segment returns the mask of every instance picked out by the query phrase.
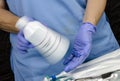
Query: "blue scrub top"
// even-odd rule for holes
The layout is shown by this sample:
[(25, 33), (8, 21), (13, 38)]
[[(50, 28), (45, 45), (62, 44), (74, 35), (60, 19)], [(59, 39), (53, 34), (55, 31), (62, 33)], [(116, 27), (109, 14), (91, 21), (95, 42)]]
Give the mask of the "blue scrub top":
[[(69, 55), (74, 42), (73, 42), (81, 24), (82, 24), (82, 20), (83, 18), (86, 5), (86, 0), (7, 0), (8, 5), (11, 12), (16, 15), (20, 17), (25, 15), (33, 18), (41, 22), (49, 27), (54, 30), (67, 37), (71, 42), (70, 48), (65, 57), (58, 63), (54, 65), (50, 65), (39, 53), (35, 48), (29, 50), (28, 54), (20, 54), (19, 52), (16, 48), (16, 34), (12, 34), (11, 32), (10, 38), (12, 46), (11, 57), (11, 63), (12, 69), (15, 75), (15, 81), (42, 81), (42, 80), (44, 76), (49, 75), (57, 74), (62, 71), (63, 71), (64, 67), (63, 62), (64, 58), (65, 58)], [(91, 60), (100, 56), (104, 54), (112, 51), (118, 48), (119, 47), (117, 42), (110, 28), (110, 26), (106, 19), (105, 13), (104, 13), (99, 22), (97, 26), (97, 30), (93, 37), (93, 41), (92, 48), (91, 52), (89, 56), (86, 60), (87, 61)]]

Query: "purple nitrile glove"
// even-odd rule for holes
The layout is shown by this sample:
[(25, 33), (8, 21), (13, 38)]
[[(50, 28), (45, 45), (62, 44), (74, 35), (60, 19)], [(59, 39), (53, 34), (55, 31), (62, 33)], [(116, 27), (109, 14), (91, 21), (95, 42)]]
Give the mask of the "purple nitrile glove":
[(88, 22), (84, 23), (83, 23), (79, 30), (79, 31), (75, 39), (73, 48), (70, 56), (66, 59), (65, 58), (64, 65), (66, 65), (65, 69), (63, 70), (67, 72), (68, 72), (72, 70), (78, 66), (83, 63), (88, 56), (91, 50), (92, 42), (92, 36), (94, 32), (95, 34), (96, 28), (93, 24), (92, 24)]
[(18, 38), (17, 43), (17, 50), (22, 54), (24, 54), (28, 52), (26, 51), (30, 48), (33, 48), (34, 47), (30, 42), (25, 39), (24, 35), (22, 30), (21, 29), (17, 36), (17, 40)]
[(17, 39), (18, 39), (17, 42), (17, 50), (21, 53), (23, 54), (28, 52), (26, 51), (30, 48), (34, 47), (30, 42), (25, 39), (23, 31), (24, 30), (24, 26), (25, 28), (26, 26), (29, 22), (33, 21), (33, 19), (26, 16), (21, 17), (18, 21), (17, 20), (16, 27), (21, 31), (18, 32)]

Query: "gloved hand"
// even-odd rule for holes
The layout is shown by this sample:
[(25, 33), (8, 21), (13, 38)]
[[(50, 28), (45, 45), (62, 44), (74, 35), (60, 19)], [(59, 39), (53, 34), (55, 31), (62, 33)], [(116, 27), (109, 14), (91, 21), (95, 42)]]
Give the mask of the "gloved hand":
[(34, 47), (30, 42), (25, 39), (24, 35), (22, 30), (20, 30), (17, 36), (17, 50), (22, 54), (28, 53), (27, 52), (27, 51), (29, 48), (33, 48)]
[(22, 17), (17, 21), (16, 26), (20, 31), (18, 32), (17, 37), (17, 50), (22, 54), (28, 53), (27, 52), (27, 50), (30, 48), (34, 47), (30, 42), (26, 40), (23, 33), (23, 28), (30, 22), (34, 20), (28, 17), (24, 16), (25, 17)]
[(96, 28), (93, 24), (86, 22), (87, 23), (83, 23), (79, 30), (79, 31), (75, 39), (73, 48), (70, 56), (66, 59), (65, 58), (64, 65), (66, 65), (65, 69), (63, 70), (67, 72), (68, 72), (72, 70), (78, 66), (83, 63), (88, 56), (91, 50), (92, 40), (92, 36), (94, 32), (95, 34)]

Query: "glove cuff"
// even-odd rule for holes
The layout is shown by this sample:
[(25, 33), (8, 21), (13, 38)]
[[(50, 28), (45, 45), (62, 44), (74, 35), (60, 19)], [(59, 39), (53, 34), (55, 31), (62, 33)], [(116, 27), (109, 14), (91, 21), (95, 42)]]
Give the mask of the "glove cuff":
[(89, 22), (85, 22), (82, 24), (87, 26), (85, 27), (89, 27), (88, 30), (94, 33), (96, 32), (96, 26)]
[(30, 22), (34, 20), (33, 19), (26, 16), (24, 16), (20, 18), (17, 22), (15, 26), (20, 30), (25, 28), (24, 27)]

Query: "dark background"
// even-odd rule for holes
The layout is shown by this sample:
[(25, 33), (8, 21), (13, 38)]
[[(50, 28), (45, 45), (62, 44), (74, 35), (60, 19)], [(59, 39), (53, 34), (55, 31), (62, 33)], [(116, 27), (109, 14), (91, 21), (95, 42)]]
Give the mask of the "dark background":
[(106, 13), (108, 17), (111, 27), (112, 30), (115, 36), (118, 41), (118, 42), (120, 46), (120, 0), (107, 0)]
[(0, 81), (14, 81), (13, 78), (13, 74), (10, 67), (10, 46), (9, 37), (9, 33), (5, 32), (1, 30), (0, 31)]
[[(9, 33), (4, 31), (0, 30), (0, 81), (14, 81), (14, 77), (13, 73), (11, 69), (10, 62), (10, 52), (11, 46), (9, 38)], [(7, 4), (6, 5), (6, 9), (9, 10)]]

